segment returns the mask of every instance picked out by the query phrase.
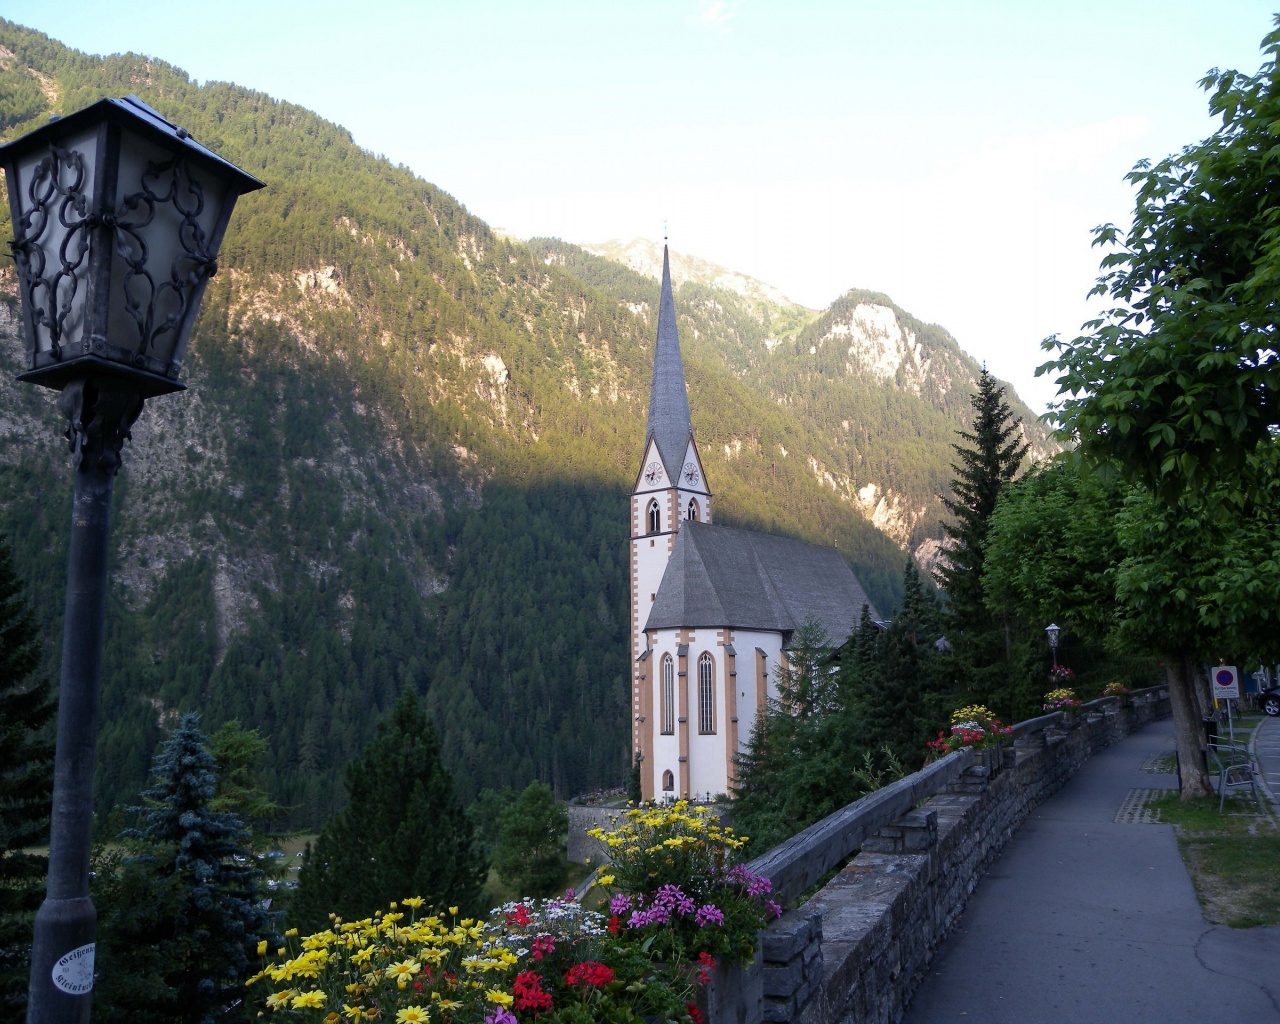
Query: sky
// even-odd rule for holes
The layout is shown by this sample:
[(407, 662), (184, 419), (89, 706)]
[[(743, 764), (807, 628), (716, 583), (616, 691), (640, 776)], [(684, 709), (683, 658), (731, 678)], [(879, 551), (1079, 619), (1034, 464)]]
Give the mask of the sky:
[(1094, 225), (1128, 222), (1134, 195), (1123, 177), (1140, 158), (1159, 159), (1214, 131), (1199, 81), (1211, 67), (1256, 71), (1274, 12), (1256, 0), (879, 0), (574, 0), (346, 0), (221, 0), (217, 4), (105, 3), (100, 0), (2, 0), (0, 15), (89, 53), (137, 52), (167, 60), (200, 81), (227, 80), (300, 104), (349, 129), (358, 145), (402, 164), (448, 192), (492, 226), (522, 237), (553, 236), (577, 243), (661, 237), (666, 224), (672, 248), (762, 279), (804, 305), (823, 309), (851, 287), (879, 290), (919, 319), (940, 324), (1039, 413), (1055, 396), (1054, 384), (1034, 375), (1045, 336), (1074, 337), (1100, 304), (1087, 298), (1102, 254), (1091, 246)]

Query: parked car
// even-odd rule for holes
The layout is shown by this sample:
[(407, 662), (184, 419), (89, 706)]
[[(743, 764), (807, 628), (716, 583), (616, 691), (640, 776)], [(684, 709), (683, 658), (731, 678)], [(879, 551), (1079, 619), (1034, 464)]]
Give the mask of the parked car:
[(1280, 716), (1280, 686), (1276, 686), (1264, 691), (1259, 696), (1259, 705), (1266, 714), (1273, 717)]

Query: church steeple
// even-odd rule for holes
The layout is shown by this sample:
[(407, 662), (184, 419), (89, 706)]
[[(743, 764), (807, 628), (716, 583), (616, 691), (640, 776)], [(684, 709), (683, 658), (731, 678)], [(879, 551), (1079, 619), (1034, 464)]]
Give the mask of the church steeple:
[(678, 479), (692, 433), (691, 419), (679, 343), (671, 284), (668, 249), (664, 244), (663, 271), (646, 440), (654, 438), (669, 478)]

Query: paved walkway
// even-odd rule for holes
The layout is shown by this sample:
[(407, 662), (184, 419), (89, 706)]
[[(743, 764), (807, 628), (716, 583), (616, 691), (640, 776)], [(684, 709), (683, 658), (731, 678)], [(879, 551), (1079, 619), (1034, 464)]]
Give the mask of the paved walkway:
[[(1172, 725), (1167, 720), (1152, 725), (1093, 757), (1061, 791), (1031, 813), (974, 893), (959, 926), (945, 942), (906, 1015), (905, 1024), (1144, 1024), (1257, 1024), (1280, 1021), (1280, 928), (1233, 930), (1205, 923), (1170, 826), (1142, 823), (1145, 790), (1176, 788), (1176, 777), (1162, 763), (1174, 748)], [(1280, 793), (1280, 724), (1268, 724), (1258, 742), (1276, 739), (1276, 789)]]

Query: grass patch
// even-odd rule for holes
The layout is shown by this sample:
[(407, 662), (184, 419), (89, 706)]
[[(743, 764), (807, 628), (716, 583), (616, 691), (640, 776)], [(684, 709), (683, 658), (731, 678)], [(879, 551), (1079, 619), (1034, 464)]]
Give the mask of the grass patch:
[(1182, 802), (1174, 792), (1148, 805), (1159, 813), (1160, 821), (1179, 826), (1178, 843), (1207, 922), (1239, 929), (1280, 924), (1280, 828), (1269, 815), (1260, 813), (1252, 801), (1228, 796), (1224, 813), (1219, 814), (1217, 796)]

